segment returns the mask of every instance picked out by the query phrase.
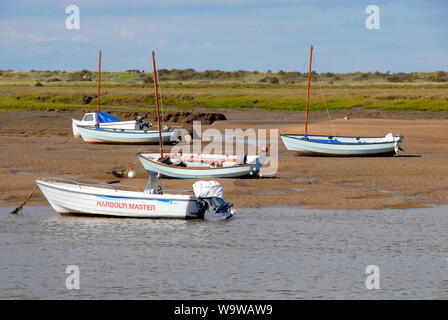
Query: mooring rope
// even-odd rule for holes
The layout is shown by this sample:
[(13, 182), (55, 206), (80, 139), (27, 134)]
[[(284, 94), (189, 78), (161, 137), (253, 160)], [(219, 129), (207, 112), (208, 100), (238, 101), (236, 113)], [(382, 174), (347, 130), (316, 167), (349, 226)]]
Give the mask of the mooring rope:
[(19, 213), (22, 209), (25, 204), (30, 200), (33, 194), (37, 188), (37, 184), (36, 184), (26, 199), (17, 207), (12, 211), (9, 213), (14, 214), (19, 214)]
[[(334, 127), (332, 123), (332, 120), (328, 109), (325, 98), (322, 91), (323, 91), (319, 80), (319, 76), (317, 72), (316, 71), (316, 76), (317, 82), (319, 86), (319, 91), (324, 103), (326, 110), (329, 121), (333, 134), (333, 136), (336, 136), (336, 133)], [(315, 58), (315, 54), (314, 57), (315, 61), (316, 60)]]

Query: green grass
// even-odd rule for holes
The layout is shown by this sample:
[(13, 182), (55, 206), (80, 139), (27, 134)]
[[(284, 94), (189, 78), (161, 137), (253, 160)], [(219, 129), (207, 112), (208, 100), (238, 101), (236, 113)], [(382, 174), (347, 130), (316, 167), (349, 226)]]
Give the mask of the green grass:
[[(305, 98), (285, 98), (252, 96), (230, 97), (198, 97), (186, 99), (173, 96), (169, 96), (163, 98), (164, 104), (179, 109), (199, 108), (210, 109), (217, 109), (221, 108), (230, 109), (249, 109), (254, 108), (268, 110), (288, 110), (292, 111), (305, 110), (306, 102)], [(357, 107), (368, 109), (391, 110), (408, 111), (412, 110), (429, 111), (448, 111), (448, 100), (415, 99), (383, 100), (360, 98), (355, 99), (339, 98), (332, 98), (327, 101), (327, 105), (328, 109), (349, 109)], [(70, 99), (70, 97), (61, 95), (55, 96), (40, 96), (33, 95), (25, 97), (21, 96), (16, 97), (0, 96), (0, 108), (5, 109), (75, 109), (79, 108), (90, 109), (95, 109), (97, 104), (96, 98), (92, 100), (89, 104), (84, 104), (79, 101), (81, 99)], [(122, 109), (151, 111), (154, 110), (154, 96), (149, 95), (140, 97), (130, 96), (107, 96), (101, 98), (101, 108)], [(325, 110), (325, 104), (320, 101), (310, 101), (310, 110)]]
[[(227, 82), (223, 83), (206, 83), (170, 81), (161, 83), (161, 88), (163, 107), (177, 110), (194, 108), (213, 109), (242, 109), (287, 110), (293, 111), (306, 109), (306, 83), (292, 84), (246, 83)], [(418, 83), (388, 83), (342, 82), (336, 84), (323, 83), (319, 86), (313, 82), (310, 99), (310, 110), (325, 110), (324, 96), (328, 109), (349, 109), (358, 107), (368, 109), (410, 111), (414, 110), (427, 111), (448, 111), (448, 84), (424, 82)], [(35, 109), (95, 109), (97, 104), (96, 83), (92, 81), (66, 82), (42, 82), (43, 87), (34, 87), (34, 81), (0, 81), (0, 106), (1, 110), (20, 109), (28, 110)], [(152, 84), (116, 82), (105, 82), (101, 89), (101, 108), (122, 109), (141, 111), (154, 110), (155, 100)], [(113, 73), (111, 76), (120, 75), (122, 82), (142, 74), (135, 72)]]

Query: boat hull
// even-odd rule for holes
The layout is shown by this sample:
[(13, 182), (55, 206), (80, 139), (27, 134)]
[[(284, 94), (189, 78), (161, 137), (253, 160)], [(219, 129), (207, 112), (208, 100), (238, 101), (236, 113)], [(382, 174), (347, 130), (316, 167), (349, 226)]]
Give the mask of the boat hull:
[[(107, 129), (117, 129), (122, 130), (120, 129), (130, 130), (137, 129), (137, 124), (135, 120), (134, 120), (129, 121), (109, 122), (101, 123), (99, 124), (100, 128)], [(81, 137), (81, 135), (78, 129), (78, 126), (85, 126), (94, 128), (96, 126), (94, 125), (87, 125), (82, 122), (84, 121), (72, 119), (72, 125), (73, 135), (76, 137)]]
[[(143, 130), (129, 130), (107, 129), (101, 129), (88, 127), (84, 127), (78, 126), (78, 129), (83, 139), (86, 143), (93, 144), (159, 144), (159, 132), (156, 130), (147, 131)], [(162, 138), (163, 142), (170, 142), (172, 135), (173, 131), (168, 131), (166, 132), (162, 132)]]
[(110, 189), (95, 187), (80, 186), (75, 184), (64, 183), (40, 180), (35, 181), (55, 211), (62, 214), (69, 214), (117, 217), (148, 218), (178, 218), (183, 219), (202, 218), (203, 214), (198, 214), (198, 201), (196, 197), (187, 195), (157, 194), (149, 194), (141, 192)]
[(160, 154), (145, 154), (139, 153), (138, 158), (147, 172), (151, 174), (159, 174), (164, 177), (184, 179), (216, 178), (233, 178), (254, 175), (258, 173), (262, 165), (262, 163), (258, 161), (251, 163), (239, 165), (235, 165), (230, 167), (218, 167), (212, 168), (206, 167), (202, 168), (192, 167), (193, 168), (169, 165), (156, 161)]
[[(282, 134), (281, 137), (284, 144), (287, 149), (297, 156), (322, 156), (345, 157), (387, 156), (391, 156), (395, 155), (401, 146), (403, 137), (394, 136), (378, 137), (368, 137), (364, 138), (356, 137), (346, 137), (308, 136), (292, 134)], [(338, 141), (338, 143), (334, 143), (330, 141)]]

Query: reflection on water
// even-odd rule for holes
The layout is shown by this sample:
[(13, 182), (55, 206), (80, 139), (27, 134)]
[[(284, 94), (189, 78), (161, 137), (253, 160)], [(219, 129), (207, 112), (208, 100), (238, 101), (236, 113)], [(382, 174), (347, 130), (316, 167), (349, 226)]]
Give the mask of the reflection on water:
[[(202, 221), (89, 218), (57, 215), (50, 207), (27, 207), (21, 216), (9, 215), (10, 208), (0, 208), (0, 299), (7, 299), (191, 299), (344, 299), (348, 298), (361, 299), (419, 298), (448, 299), (448, 212), (447, 207), (401, 210), (363, 211), (330, 211), (295, 208), (265, 208), (239, 209), (239, 214), (233, 219), (224, 221), (214, 217)], [(377, 265), (380, 269), (380, 290), (367, 290), (365, 286), (367, 265)], [(80, 290), (67, 290), (65, 269), (68, 265), (77, 265), (80, 270)]]

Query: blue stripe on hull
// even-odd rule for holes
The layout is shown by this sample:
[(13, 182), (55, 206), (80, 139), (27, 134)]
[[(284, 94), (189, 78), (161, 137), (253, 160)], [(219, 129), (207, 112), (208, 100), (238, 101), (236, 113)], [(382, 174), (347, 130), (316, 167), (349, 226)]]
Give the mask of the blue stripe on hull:
[(142, 198), (127, 197), (109, 196), (95, 195), (97, 196), (97, 197), (108, 200), (118, 200), (122, 199), (127, 200), (139, 200), (152, 201), (156, 201), (168, 204), (172, 204), (174, 203), (173, 200), (152, 199)]

